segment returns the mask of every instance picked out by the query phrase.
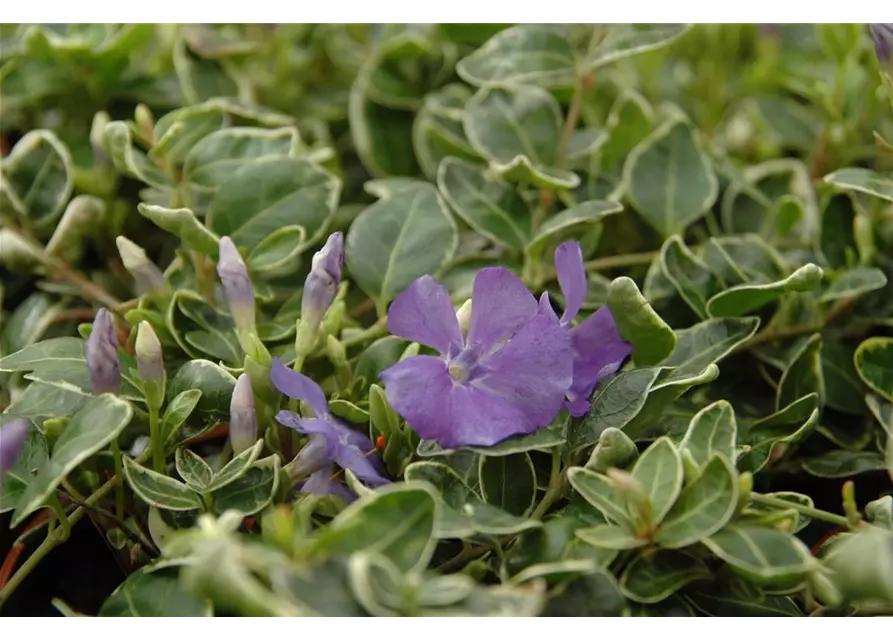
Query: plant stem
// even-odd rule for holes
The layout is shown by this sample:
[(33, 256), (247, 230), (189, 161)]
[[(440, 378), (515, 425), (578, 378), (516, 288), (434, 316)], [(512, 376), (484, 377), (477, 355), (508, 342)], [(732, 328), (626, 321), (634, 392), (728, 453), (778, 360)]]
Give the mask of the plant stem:
[(561, 466), (561, 453), (558, 447), (553, 449), (549, 484), (546, 492), (542, 500), (533, 512), (530, 517), (535, 520), (541, 520), (549, 508), (560, 496), (564, 482)]
[(123, 521), (124, 517), (124, 495), (123, 472), (122, 456), (117, 437), (111, 442), (111, 448), (113, 456), (115, 476), (116, 480), (115, 485), (115, 514), (118, 519)]
[(849, 528), (849, 523), (845, 517), (828, 512), (808, 507), (792, 502), (756, 493), (750, 493), (750, 500), (757, 503), (775, 507), (782, 509), (793, 509), (805, 516), (840, 526)]
[(763, 344), (798, 336), (803, 334), (819, 332), (834, 321), (852, 306), (853, 298), (845, 298), (832, 305), (822, 322), (818, 323), (794, 325), (777, 329), (773, 329), (771, 325), (758, 333), (749, 340), (741, 345), (736, 351), (746, 351)]
[[(660, 251), (652, 251), (648, 252), (623, 254), (594, 259), (584, 262), (586, 272), (614, 269), (631, 266), (650, 264), (655, 257), (659, 255)], [(544, 277), (545, 282), (557, 278), (557, 273), (553, 267), (547, 267)]]
[(378, 321), (366, 329), (356, 334), (349, 338), (342, 340), (342, 344), (345, 349), (361, 344), (369, 340), (383, 336), (387, 333), (387, 315), (383, 315)]
[(161, 437), (158, 412), (158, 406), (149, 405), (150, 443), (154, 470), (159, 473), (163, 473), (165, 460), (163, 444)]

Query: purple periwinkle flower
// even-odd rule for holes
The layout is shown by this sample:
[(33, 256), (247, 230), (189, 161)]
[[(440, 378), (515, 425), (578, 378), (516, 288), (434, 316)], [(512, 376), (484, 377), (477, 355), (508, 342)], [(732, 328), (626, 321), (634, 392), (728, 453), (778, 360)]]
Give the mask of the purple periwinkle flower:
[(355, 496), (337, 480), (333, 465), (352, 471), (360, 481), (370, 486), (378, 486), (392, 482), (384, 476), (385, 470), (371, 440), (365, 435), (349, 427), (331, 413), (324, 392), (313, 380), (287, 367), (279, 359), (273, 359), (271, 371), (271, 381), (278, 390), (290, 398), (306, 402), (316, 415), (312, 418), (305, 418), (286, 410), (280, 411), (275, 418), (279, 423), (309, 437), (309, 442), (293, 461), (292, 472), (295, 476), (308, 476), (300, 489), (306, 493), (328, 494), (334, 493), (351, 501)]
[(23, 419), (17, 419), (0, 427), (0, 478), (14, 466), (22, 450), (29, 428), (29, 423)]
[(313, 331), (317, 329), (325, 314), (335, 297), (341, 278), (341, 273), (344, 260), (343, 235), (340, 231), (331, 234), (322, 249), (314, 254), (311, 263), (311, 269), (305, 281), (302, 296), (301, 318)]
[(237, 380), (231, 397), (229, 427), (229, 438), (235, 456), (255, 445), (258, 438), (257, 422), (255, 410), (255, 400), (249, 374), (242, 373)]
[(532, 433), (549, 424), (560, 410), (573, 373), (573, 360), (569, 336), (559, 323), (545, 293), (538, 302), (517, 276), (505, 268), (492, 267), (481, 270), (475, 277), (467, 336), (463, 333), (446, 289), (429, 276), (419, 277), (390, 305), (387, 325), (392, 334), (437, 349), (441, 356), (420, 355), (408, 358), (380, 373), (389, 403), (422, 438), (435, 441), (448, 449), (471, 445), (491, 446), (511, 436)]
[(86, 359), (93, 392), (96, 396), (105, 393), (115, 393), (119, 391), (121, 386), (121, 371), (118, 353), (118, 342), (114, 327), (111, 313), (106, 308), (101, 308), (96, 313), (90, 334), (86, 342)]
[(893, 23), (880, 23), (876, 24), (870, 24), (870, 31), (876, 54), (881, 66), (889, 69), (893, 63)]
[(616, 372), (632, 350), (632, 346), (621, 338), (610, 310), (605, 306), (573, 328), (571, 323), (580, 310), (588, 289), (588, 283), (579, 242), (571, 241), (559, 245), (555, 252), (555, 263), (559, 284), (565, 299), (565, 308), (560, 324), (568, 330), (573, 348), (573, 382), (567, 392), (566, 408), (575, 418), (584, 415), (590, 408), (589, 399), (599, 380)]
[(255, 299), (253, 287), (247, 267), (232, 240), (225, 235), (219, 242), (219, 258), (217, 268), (231, 312), (237, 328), (241, 332), (253, 331), (255, 326)]

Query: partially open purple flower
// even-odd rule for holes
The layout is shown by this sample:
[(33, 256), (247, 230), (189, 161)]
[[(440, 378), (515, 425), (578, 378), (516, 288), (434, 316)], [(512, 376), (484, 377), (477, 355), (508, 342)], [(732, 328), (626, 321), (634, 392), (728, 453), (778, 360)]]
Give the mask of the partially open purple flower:
[(29, 422), (23, 419), (17, 419), (0, 427), (0, 478), (14, 466), (20, 454), (29, 429)]
[(302, 302), (301, 319), (305, 322), (315, 331), (335, 297), (341, 278), (341, 272), (344, 260), (343, 235), (340, 231), (331, 234), (322, 249), (314, 254), (311, 263), (311, 269), (306, 279), (302, 295)]
[(490, 446), (514, 435), (529, 434), (549, 424), (559, 411), (572, 378), (572, 356), (570, 340), (551, 307), (546, 293), (538, 302), (517, 277), (504, 267), (483, 268), (475, 277), (467, 337), (464, 337), (446, 289), (429, 276), (419, 277), (390, 305), (388, 327), (392, 334), (435, 348), (441, 356), (419, 355), (404, 360), (379, 374), (386, 385), (387, 399), (393, 407), (422, 438), (436, 441), (447, 449), (470, 445)]
[(86, 359), (93, 393), (97, 395), (105, 393), (117, 393), (121, 386), (121, 372), (118, 351), (118, 343), (111, 314), (107, 309), (101, 308), (96, 313), (90, 334), (86, 342)]
[(561, 244), (555, 251), (555, 263), (559, 284), (565, 299), (565, 309), (561, 319), (561, 325), (569, 330), (573, 348), (573, 382), (568, 391), (566, 406), (571, 414), (577, 417), (584, 415), (590, 408), (589, 399), (599, 380), (616, 372), (632, 350), (632, 346), (621, 338), (610, 310), (605, 306), (573, 328), (571, 323), (580, 310), (588, 289), (588, 283), (579, 242), (572, 241)]
[(278, 413), (276, 419), (279, 423), (311, 437), (309, 442), (294, 460), (292, 472), (298, 476), (310, 475), (301, 488), (306, 493), (335, 493), (344, 497), (353, 497), (346, 487), (335, 481), (332, 465), (336, 464), (344, 469), (349, 469), (364, 483), (370, 486), (378, 486), (392, 482), (384, 476), (385, 471), (372, 442), (367, 436), (349, 427), (338, 419), (330, 412), (324, 392), (312, 379), (283, 365), (280, 360), (274, 358), (271, 370), (271, 381), (279, 391), (291, 398), (306, 402), (315, 414), (315, 418), (304, 418), (286, 409)]

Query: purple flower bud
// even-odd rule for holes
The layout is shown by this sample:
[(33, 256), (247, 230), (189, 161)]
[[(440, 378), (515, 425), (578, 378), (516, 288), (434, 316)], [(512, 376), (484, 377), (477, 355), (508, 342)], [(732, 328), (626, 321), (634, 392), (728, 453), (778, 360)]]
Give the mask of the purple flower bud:
[(141, 294), (147, 292), (165, 288), (164, 276), (159, 268), (148, 258), (144, 249), (124, 236), (118, 236), (115, 241), (124, 266), (134, 279), (137, 291)]
[(876, 54), (880, 64), (889, 73), (893, 73), (893, 23), (870, 24), (870, 31)]
[(86, 342), (86, 360), (94, 394), (115, 393), (121, 389), (121, 376), (120, 363), (118, 355), (118, 343), (111, 314), (106, 308), (100, 308), (96, 314), (90, 334)]
[(232, 393), (230, 409), (229, 436), (234, 454), (237, 455), (254, 445), (258, 438), (254, 396), (249, 375), (243, 372), (238, 379)]
[(255, 300), (253, 286), (246, 265), (232, 240), (225, 236), (220, 239), (219, 246), (219, 256), (217, 271), (223, 285), (232, 316), (239, 331), (253, 331), (255, 326)]
[(311, 327), (315, 333), (327, 310), (334, 300), (341, 277), (341, 272), (344, 259), (343, 235), (340, 231), (331, 234), (322, 249), (314, 254), (311, 264), (311, 270), (305, 282), (302, 297), (301, 319)]
[(149, 322), (143, 321), (139, 325), (135, 345), (135, 350), (140, 378), (147, 383), (163, 383), (164, 377), (163, 357), (161, 345)]
[(29, 422), (23, 419), (18, 419), (6, 424), (0, 428), (0, 478), (14, 466), (20, 454), (29, 429)]

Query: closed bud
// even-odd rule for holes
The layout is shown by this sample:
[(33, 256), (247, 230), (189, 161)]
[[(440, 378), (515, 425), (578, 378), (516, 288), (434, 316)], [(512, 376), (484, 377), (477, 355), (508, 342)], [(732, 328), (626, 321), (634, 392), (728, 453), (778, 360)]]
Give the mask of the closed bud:
[(883, 72), (889, 76), (893, 76), (893, 23), (879, 23), (870, 25), (870, 31), (876, 54), (880, 65)]
[(111, 314), (106, 308), (101, 308), (96, 314), (89, 337), (86, 342), (86, 359), (93, 392), (96, 396), (105, 393), (115, 393), (120, 390), (121, 382), (121, 373), (118, 352), (118, 343)]
[(328, 335), (326, 342), (326, 352), (329, 360), (337, 369), (341, 369), (347, 366), (347, 360), (345, 347), (338, 339), (331, 335)]
[(23, 419), (17, 419), (0, 427), (0, 478), (15, 465), (19, 457), (29, 430), (29, 422)]
[(165, 375), (161, 345), (149, 322), (143, 321), (139, 325), (135, 345), (139, 376), (143, 383), (146, 396), (152, 406), (160, 406), (164, 396)]
[(638, 457), (638, 450), (635, 444), (627, 435), (617, 428), (609, 427), (602, 432), (589, 460), (585, 467), (604, 474), (611, 467), (622, 469), (630, 467)]
[(118, 236), (115, 241), (123, 264), (135, 281), (137, 293), (141, 295), (148, 292), (165, 288), (165, 281), (161, 270), (148, 258), (144, 249), (124, 236)]
[(463, 336), (463, 337), (467, 337), (470, 324), (472, 308), (472, 300), (468, 299), (458, 310), (456, 314), (458, 323)]
[(232, 393), (230, 409), (229, 436), (234, 455), (241, 453), (255, 444), (258, 437), (254, 395), (251, 384), (250, 377), (247, 373), (242, 373), (238, 379)]
[(155, 121), (150, 109), (146, 105), (141, 103), (135, 109), (135, 123), (139, 134), (142, 139), (150, 145), (154, 145), (155, 141), (154, 137)]
[(252, 332), (255, 327), (255, 299), (253, 287), (247, 267), (232, 240), (225, 236), (220, 239), (219, 246), (219, 258), (217, 268), (232, 315), (239, 332)]
[(315, 332), (336, 295), (341, 278), (341, 272), (344, 260), (343, 235), (340, 231), (330, 235), (322, 249), (314, 254), (311, 264), (311, 269), (305, 281), (302, 297), (301, 319)]
[(879, 603), (888, 607), (893, 605), (893, 532), (869, 525), (854, 533), (842, 535), (830, 545), (830, 549), (824, 559), (824, 566), (831, 571), (830, 577), (835, 587), (839, 589), (846, 601), (854, 603), (858, 602)]

